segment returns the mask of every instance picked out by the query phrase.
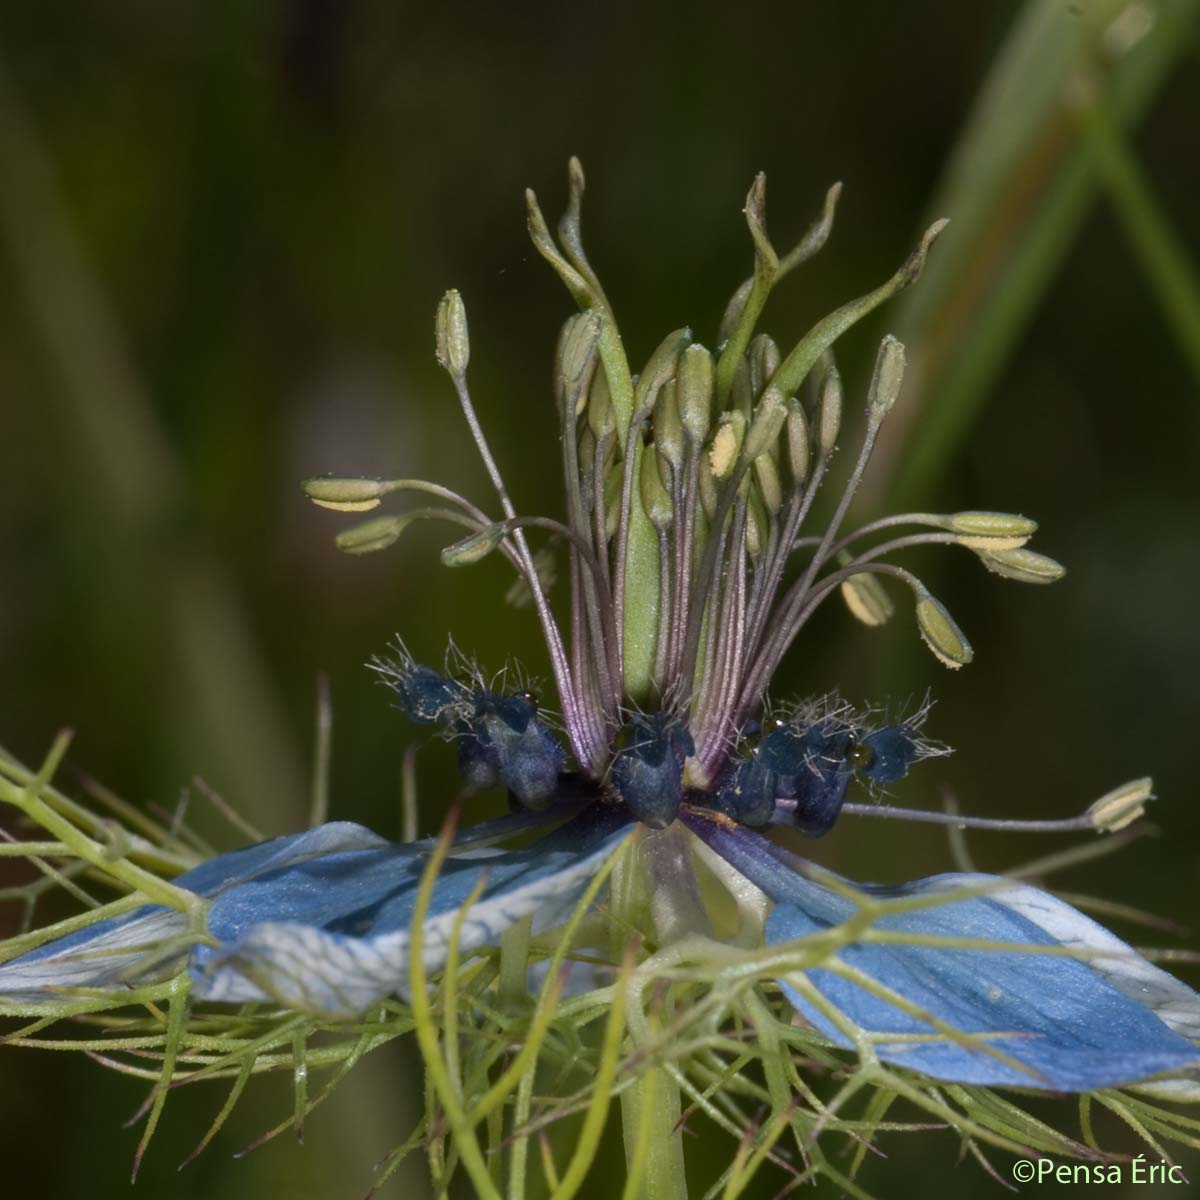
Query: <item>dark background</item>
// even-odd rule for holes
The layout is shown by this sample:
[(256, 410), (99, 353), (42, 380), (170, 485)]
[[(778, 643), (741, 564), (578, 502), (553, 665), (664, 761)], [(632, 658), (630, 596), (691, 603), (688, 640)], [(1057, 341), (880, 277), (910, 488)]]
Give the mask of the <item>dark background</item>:
[[(768, 171), (773, 234), (782, 245), (803, 231), (832, 180), (846, 185), (831, 244), (772, 300), (764, 325), (786, 344), (818, 316), (890, 274), (922, 228), (975, 102), (1024, 7), (953, 0), (666, 6), (333, 3), (168, 5), (117, 0), (107, 4), (5, 5), (0, 15), (3, 242), (0, 247), (0, 743), (35, 763), (63, 725), (77, 732), (62, 784), (77, 792), (84, 772), (140, 804), (168, 807), (199, 773), (268, 834), (300, 827), (306, 816), (315, 676), (328, 671), (335, 705), (334, 814), (397, 835), (399, 760), (408, 735), (361, 664), (400, 632), (418, 657), (437, 660), (449, 635), (494, 668), (510, 657), (546, 669), (533, 618), (504, 606), (504, 570), (490, 561), (461, 576), (437, 567), (442, 530), (415, 530), (389, 555), (347, 559), (331, 546), (342, 520), (302, 501), (297, 481), (317, 472), (427, 476), (489, 503), (489, 492), (432, 345), (433, 309), (447, 286), (460, 288), (469, 307), (474, 399), (521, 512), (560, 513), (549, 359), (569, 298), (525, 239), (522, 188), (534, 186), (552, 220), (564, 201), (566, 157), (580, 154), (589, 176), (584, 235), (618, 314), (635, 369), (668, 330), (688, 322), (710, 345), (725, 301), (751, 261), (740, 206), (754, 172)], [(1065, 817), (1125, 779), (1154, 774), (1162, 835), (1058, 881), (1188, 923), (1197, 919), (1196, 671), (1200, 664), (1197, 379), (1107, 198), (1096, 193), (1045, 251), (1045, 280), (1024, 297), (1009, 343), (974, 342), (956, 301), (921, 327), (916, 308), (889, 307), (844, 339), (839, 356), (851, 397), (863, 396), (877, 339), (888, 329), (948, 336), (968, 363), (996, 360), (953, 450), (903, 476), (923, 428), (912, 420), (888, 451), (910, 499), (941, 509), (1003, 507), (1039, 518), (1038, 546), (1070, 566), (1066, 581), (1045, 591), (990, 579), (965, 555), (913, 560), (973, 639), (977, 663), (951, 676), (921, 651), (906, 613), (880, 634), (830, 609), (797, 647), (775, 689), (778, 696), (838, 689), (855, 702), (934, 693), (930, 731), (957, 750), (903, 788), (903, 801), (936, 806), (945, 787), (973, 814)], [(289, 1111), (286, 1079), (260, 1080), (218, 1144), (179, 1176), (173, 1171), (221, 1101), (217, 1091), (172, 1099), (138, 1187), (143, 1195), (354, 1197), (367, 1191), (372, 1163), (409, 1132), (422, 1092), (416, 1059), (401, 1050), (362, 1066), (337, 1103), (312, 1118), (302, 1149), (287, 1138), (236, 1163), (229, 1155)], [(3, 1169), (45, 1196), (124, 1196), (135, 1133), (121, 1130), (144, 1088), (84, 1060), (8, 1050), (0, 1074)], [(1190, 25), (1139, 113), (1132, 144), (1185, 251), (1198, 244), (1197, 37)], [(869, 1163), (863, 1182), (879, 1195), (1000, 1193), (947, 1134), (884, 1141), (891, 1161)], [(846, 822), (814, 852), (859, 879), (902, 880), (950, 866), (941, 834)], [(1037, 171), (1001, 181), (996, 200), (1017, 199), (1013, 246), (1035, 226), (1062, 142), (1032, 152)], [(981, 868), (1001, 869), (1068, 843), (982, 836), (970, 843)], [(422, 756), (423, 831), (436, 828), (453, 776), (445, 752)], [(1000, 289), (1006, 253), (946, 240), (948, 276), (990, 263)], [(938, 412), (940, 379), (932, 371), (912, 410)], [(420, 1162), (391, 1194), (426, 1195)], [(1036, 5), (1086, 25), (1090, 4)], [(1169, 934), (1117, 925), (1135, 943), (1166, 944)], [(196, 824), (232, 845), (235, 838), (194, 805)], [(597, 1172), (587, 1195), (612, 1196), (618, 1184)], [(1070, 1103), (1043, 1112), (1073, 1131)], [(865, 506), (880, 512), (888, 470)]]

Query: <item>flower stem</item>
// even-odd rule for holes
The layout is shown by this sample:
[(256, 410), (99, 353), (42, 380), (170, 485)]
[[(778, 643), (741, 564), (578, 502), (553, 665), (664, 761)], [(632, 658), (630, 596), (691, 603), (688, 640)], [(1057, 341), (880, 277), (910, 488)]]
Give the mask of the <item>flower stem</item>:
[[(636, 1171), (636, 1195), (647, 1200), (688, 1200), (682, 1141), (680, 1091), (675, 1079), (661, 1067), (652, 1067), (621, 1093), (622, 1126), (627, 1172), (632, 1177)], [(627, 939), (629, 930), (639, 928), (646, 913), (645, 896), (637, 875), (644, 869), (641, 845), (635, 845), (633, 853), (625, 855), (616, 865), (610, 884), (610, 902), (613, 919), (611, 940), (615, 959), (620, 957), (620, 945)], [(630, 1002), (640, 1006), (642, 1001), (640, 988), (635, 988)], [(635, 1030), (645, 1024), (637, 1019), (632, 1023)]]
[(639, 1080), (621, 1095), (622, 1120), (627, 1169), (631, 1171), (635, 1168), (635, 1156), (640, 1159), (637, 1165), (641, 1185), (636, 1194), (646, 1200), (687, 1200), (687, 1192), (680, 1122), (681, 1104), (679, 1088), (674, 1079), (662, 1068), (653, 1068), (643, 1074)]

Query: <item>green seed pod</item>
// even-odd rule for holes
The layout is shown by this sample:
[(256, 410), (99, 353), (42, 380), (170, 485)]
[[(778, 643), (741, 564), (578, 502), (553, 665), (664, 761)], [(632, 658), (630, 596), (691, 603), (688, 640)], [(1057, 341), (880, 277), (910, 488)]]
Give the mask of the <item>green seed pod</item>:
[(444, 296), (438, 307), (435, 324), (436, 344), (436, 354), (438, 362), (453, 378), (461, 378), (465, 373), (469, 360), (469, 339), (465, 307), (458, 290), (451, 289)]
[(378, 506), (381, 497), (393, 490), (389, 481), (361, 478), (315, 477), (302, 482), (302, 488), (305, 495), (317, 505), (334, 510), (347, 512), (368, 511)]
[(714, 365), (711, 353), (700, 344), (693, 344), (686, 349), (680, 359), (676, 377), (676, 402), (682, 424), (690, 437), (693, 447), (702, 445), (711, 427), (714, 390)]
[(440, 555), (443, 566), (455, 568), (474, 564), (491, 554), (500, 544), (504, 536), (503, 526), (493, 524), (474, 534), (443, 548)]
[(957, 669), (973, 660), (973, 651), (967, 639), (943, 605), (924, 589), (918, 593), (916, 612), (917, 623), (922, 637), (934, 655), (948, 668)]
[(788, 402), (788, 411), (786, 425), (786, 432), (789, 462), (793, 484), (800, 487), (808, 477), (811, 456), (808, 418), (798, 398), (792, 397)]
[(1020, 548), (1008, 549), (977, 549), (976, 552), (980, 560), (988, 570), (1005, 578), (1020, 582), (1034, 584), (1049, 584), (1062, 579), (1066, 574), (1066, 568), (1052, 558), (1030, 550)]
[(899, 395), (904, 377), (906, 358), (904, 345), (890, 334), (885, 336), (881, 343), (868, 393), (868, 404), (870, 419), (880, 421), (889, 412)]

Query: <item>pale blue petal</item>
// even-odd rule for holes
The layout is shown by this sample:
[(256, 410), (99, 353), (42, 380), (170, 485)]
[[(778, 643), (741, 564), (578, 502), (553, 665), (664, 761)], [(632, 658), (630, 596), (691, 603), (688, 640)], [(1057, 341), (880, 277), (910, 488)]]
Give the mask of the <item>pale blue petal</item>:
[[(208, 925), (220, 948), (198, 947), (190, 967), (196, 992), (203, 999), (238, 1002), (271, 999), (288, 1006), (333, 1015), (355, 1015), (385, 996), (404, 991), (408, 983), (410, 928), (428, 847), (388, 846), (380, 849), (328, 856), (260, 876), (223, 893), (210, 910)], [(442, 967), (457, 916), (470, 893), (485, 876), (486, 884), (464, 920), (458, 946), (463, 954), (484, 945), (496, 945), (505, 929), (532, 913), (536, 929), (557, 923), (630, 828), (630, 819), (618, 810), (597, 806), (528, 848), (508, 851), (470, 850), (447, 859), (437, 879), (423, 932), (425, 969)]]
[[(187, 917), (181, 912), (149, 904), (123, 916), (104, 920), (45, 944), (0, 965), (0, 998), (24, 1002), (55, 997), (56, 988), (117, 988), (145, 981), (137, 972), (137, 960), (169, 940), (187, 933)], [(261, 873), (296, 864), (321, 855), (387, 846), (387, 842), (366, 828), (349, 822), (334, 822), (300, 834), (282, 837), (220, 855), (175, 879), (176, 885), (210, 898), (226, 888)], [(155, 955), (155, 975), (172, 975), (187, 950), (182, 945), (177, 955), (163, 959)]]
[[(1200, 997), (1085, 916), (1036, 888), (1005, 883), (1003, 891), (879, 919), (875, 927), (911, 933), (1103, 952), (1095, 961), (1046, 954), (858, 942), (836, 952), (840, 961), (960, 1032), (979, 1036), (1027, 1069), (1004, 1063), (981, 1050), (944, 1038), (920, 1042), (877, 1042), (880, 1058), (940, 1078), (962, 1083), (1018, 1086), (1057, 1091), (1085, 1091), (1133, 1082), (1200, 1064), (1200, 1052), (1191, 1040), (1200, 1029)], [(748, 830), (731, 828), (691, 813), (687, 824), (711, 847), (776, 903), (766, 925), (767, 942), (777, 944), (827, 930), (854, 913), (853, 901), (824, 887), (808, 864)], [(862, 1031), (939, 1037), (934, 1026), (825, 968), (804, 972), (821, 995)], [(995, 877), (946, 875), (895, 887), (854, 886), (879, 898), (908, 896), (997, 882)], [(806, 1019), (838, 1045), (851, 1046), (852, 1040), (796, 989), (781, 982), (789, 998)]]
[[(191, 947), (182, 939), (175, 953), (164, 956), (157, 949), (187, 933), (187, 918), (180, 912), (149, 904), (123, 916), (104, 920), (48, 943), (0, 965), (0, 999), (25, 1004), (57, 998), (63, 988), (118, 989), (175, 973)], [(430, 851), (433, 839), (397, 846), (362, 826), (348, 822), (332, 822), (303, 833), (285, 836), (217, 856), (175, 879), (173, 883), (206, 898), (216, 898), (259, 877), (287, 872), (313, 860), (342, 856), (384, 854), (396, 861), (418, 862)], [(515, 813), (465, 829), (457, 836), (455, 846), (478, 846), (553, 822), (565, 815), (561, 808), (557, 814)], [(579, 805), (565, 804), (566, 815)], [(139, 969), (140, 959), (152, 965)]]

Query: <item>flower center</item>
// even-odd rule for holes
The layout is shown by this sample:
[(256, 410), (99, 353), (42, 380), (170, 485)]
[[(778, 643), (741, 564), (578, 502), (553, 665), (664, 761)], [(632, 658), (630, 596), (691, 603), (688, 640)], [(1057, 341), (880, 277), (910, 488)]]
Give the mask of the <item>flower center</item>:
[[(843, 430), (843, 389), (831, 347), (844, 330), (916, 279), (944, 222), (935, 223), (890, 280), (820, 320), (786, 353), (756, 326), (773, 286), (822, 247), (830, 232), (839, 187), (830, 188), (820, 215), (794, 249), (780, 255), (766, 234), (765, 179), (755, 179), (744, 208), (754, 248), (754, 271), (730, 299), (712, 353), (684, 327), (666, 336), (637, 375), (632, 374), (607, 296), (583, 250), (579, 227), (584, 175), (572, 161), (570, 202), (556, 241), (530, 193), (531, 238), (582, 308), (562, 327), (553, 377), (566, 507), (562, 519), (518, 515), (484, 435), (468, 387), (469, 342), (464, 304), (455, 291), (443, 297), (436, 324), (438, 358), (449, 374), (503, 512), (498, 520), (446, 487), (422, 480), (313, 479), (305, 487), (317, 503), (344, 510), (371, 510), (392, 492), (421, 493), (436, 505), (372, 519), (341, 534), (337, 544), (352, 554), (383, 549), (418, 517), (451, 521), (468, 533), (441, 553), (444, 564), (461, 568), (499, 551), (516, 569), (522, 599), (533, 603), (544, 634), (570, 759), (587, 785), (620, 801), (648, 825), (669, 824), (685, 799), (696, 797), (750, 825), (776, 819), (784, 806), (801, 829), (821, 834), (836, 818), (853, 775), (883, 786), (903, 776), (920, 749), (912, 722), (873, 729), (829, 705), (760, 726), (770, 680), (798, 634), (824, 600), (839, 593), (855, 617), (872, 626), (889, 620), (895, 609), (883, 582), (896, 579), (912, 590), (919, 632), (938, 658), (952, 668), (972, 660), (972, 648), (949, 614), (915, 575), (888, 559), (913, 545), (946, 544), (970, 548), (990, 571), (1026, 582), (1050, 582), (1064, 574), (1058, 563), (1023, 548), (1036, 525), (1024, 517), (995, 512), (909, 513), (880, 518), (846, 534), (843, 521), (904, 378), (905, 348), (893, 337), (884, 337), (867, 392), (862, 443), (826, 526), (814, 535), (805, 530)], [(441, 722), (458, 741), (461, 766), (469, 787), (503, 784), (524, 807), (547, 806), (562, 787), (568, 757), (530, 701), (419, 668), (402, 653), (399, 665), (383, 666), (412, 719)], [(566, 553), (567, 625), (561, 627), (549, 600), (551, 549)], [(534, 554), (526, 534), (548, 532), (551, 543)]]
[(396, 655), (373, 664), (397, 695), (402, 711), (415, 723), (440, 726), (457, 747), (460, 772), (470, 793), (502, 785), (517, 806), (538, 812), (584, 794), (624, 805), (633, 818), (656, 829), (671, 825), (684, 802), (718, 811), (737, 822), (754, 828), (782, 821), (813, 837), (827, 833), (839, 816), (852, 777), (871, 785), (889, 785), (903, 777), (917, 759), (942, 750), (920, 737), (927, 707), (900, 722), (872, 728), (868, 719), (832, 699), (816, 702), (769, 719), (766, 723), (748, 722), (737, 740), (729, 742), (710, 779), (697, 764), (695, 737), (673, 711), (635, 712), (615, 733), (603, 771), (593, 777), (568, 768), (568, 756), (528, 691), (506, 694), (491, 689), (477, 673), (464, 679), (443, 675), (413, 660), (401, 646)]

